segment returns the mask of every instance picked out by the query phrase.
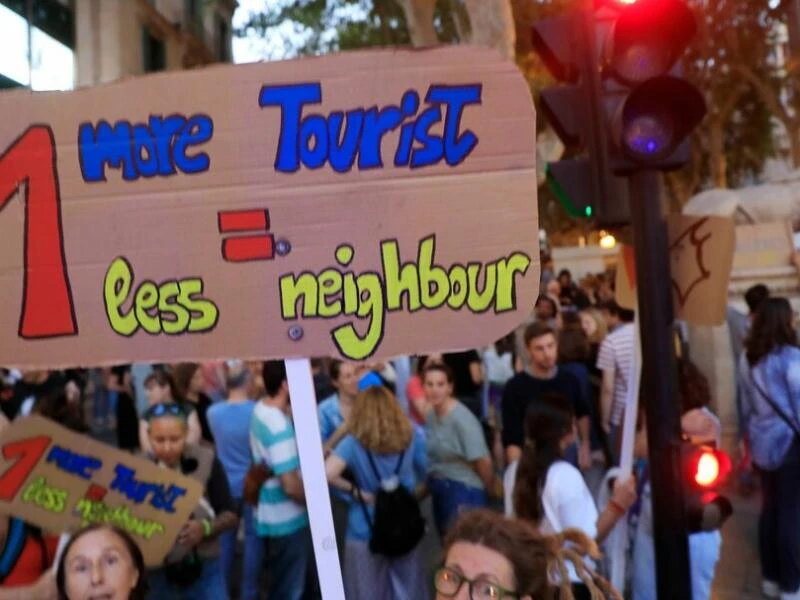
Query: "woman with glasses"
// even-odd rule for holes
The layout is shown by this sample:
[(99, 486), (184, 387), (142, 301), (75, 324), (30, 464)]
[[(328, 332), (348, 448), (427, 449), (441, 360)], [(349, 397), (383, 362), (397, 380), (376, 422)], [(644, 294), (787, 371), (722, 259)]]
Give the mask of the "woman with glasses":
[[(562, 583), (556, 590), (547, 574), (554, 571), (564, 574), (567, 560), (582, 574), (585, 583), (595, 598), (622, 598), (604, 579), (586, 568), (580, 556), (590, 554), (599, 556), (597, 545), (580, 532), (570, 531), (558, 536), (543, 537), (528, 523), (514, 519), (509, 519), (488, 510), (480, 509), (466, 513), (454, 523), (445, 541), (443, 565), (435, 571), (434, 580), (437, 600), (451, 599), (464, 600), (534, 600), (554, 598), (570, 600), (574, 597), (568, 584)], [(564, 550), (565, 538), (571, 543), (570, 549)]]
[(150, 407), (144, 415), (148, 423), (149, 439), (152, 450), (148, 457), (163, 468), (177, 471), (200, 482), (204, 487), (204, 495), (179, 534), (175, 545), (165, 560), (165, 566), (150, 573), (151, 592), (147, 598), (154, 599), (226, 600), (228, 595), (219, 559), (220, 551), (219, 535), (237, 527), (236, 506), (232, 499), (226, 475), (221, 464), (209, 447), (187, 443), (188, 416), (183, 406), (175, 403), (159, 403)]

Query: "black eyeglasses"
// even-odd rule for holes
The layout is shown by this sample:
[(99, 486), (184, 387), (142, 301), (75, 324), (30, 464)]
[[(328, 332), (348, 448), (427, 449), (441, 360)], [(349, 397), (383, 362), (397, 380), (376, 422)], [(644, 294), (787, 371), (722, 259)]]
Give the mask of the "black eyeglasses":
[(145, 413), (145, 419), (149, 421), (151, 419), (161, 417), (166, 415), (184, 418), (186, 417), (186, 412), (180, 404), (174, 403), (162, 403), (151, 406)]
[(438, 594), (450, 598), (455, 597), (463, 585), (467, 583), (469, 590), (469, 599), (474, 600), (507, 600), (518, 599), (517, 593), (507, 590), (495, 583), (482, 579), (470, 580), (460, 573), (447, 567), (441, 567), (434, 574), (434, 586)]

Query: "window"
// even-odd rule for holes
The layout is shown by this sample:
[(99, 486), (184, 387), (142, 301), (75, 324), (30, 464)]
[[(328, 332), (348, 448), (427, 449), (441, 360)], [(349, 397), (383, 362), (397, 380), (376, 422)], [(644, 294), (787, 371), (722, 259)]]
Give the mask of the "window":
[(155, 36), (145, 27), (143, 30), (143, 68), (145, 73), (161, 71), (166, 70), (166, 50), (164, 42)]
[(218, 18), (217, 35), (217, 42), (218, 46), (217, 53), (219, 60), (223, 62), (230, 62), (231, 58), (231, 51), (230, 44), (231, 44), (229, 32), (229, 26), (225, 20), (221, 17)]

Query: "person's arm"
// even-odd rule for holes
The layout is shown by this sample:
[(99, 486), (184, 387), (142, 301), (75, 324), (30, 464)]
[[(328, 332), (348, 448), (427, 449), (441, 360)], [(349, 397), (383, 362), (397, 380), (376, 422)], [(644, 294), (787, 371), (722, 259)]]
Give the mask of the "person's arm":
[(630, 477), (626, 482), (615, 481), (613, 494), (605, 510), (599, 516), (597, 522), (597, 527), (596, 542), (602, 543), (620, 520), (626, 515), (637, 499), (636, 482), (634, 477)]
[(615, 374), (615, 370), (612, 366), (611, 368), (603, 369), (600, 404), (601, 406), (601, 427), (608, 433), (610, 430), (610, 421), (612, 412)]
[(296, 502), (300, 504), (305, 504), (305, 495), (302, 480), (299, 474), (299, 470), (297, 469), (279, 475), (281, 486), (288, 497)]
[(490, 496), (494, 496), (496, 490), (494, 469), (489, 455), (470, 462), (473, 468), (481, 479), (482, 482), (485, 489)]
[(149, 428), (148, 423), (146, 419), (139, 419), (139, 433), (140, 449), (143, 454), (152, 454), (152, 447), (149, 440)]
[(472, 380), (475, 385), (480, 385), (484, 379), (483, 366), (476, 353), (476, 359), (471, 361), (469, 364), (470, 375)]
[(198, 444), (202, 438), (202, 431), (198, 415), (196, 410), (192, 410), (188, 417), (187, 422), (188, 426), (186, 442), (192, 444)]
[(183, 527), (178, 537), (178, 543), (188, 548), (193, 548), (200, 544), (205, 538), (217, 536), (223, 532), (236, 529), (238, 525), (237, 508), (231, 495), (227, 477), (221, 464), (216, 456), (213, 459), (211, 471), (206, 486), (205, 494), (216, 516), (212, 519), (204, 520), (190, 519)]
[(577, 421), (578, 429), (580, 438), (579, 453), (579, 466), (581, 470), (585, 470), (591, 467), (590, 426), (591, 428), (589, 416), (582, 416)]
[(521, 400), (515, 392), (515, 380), (512, 379), (506, 386), (503, 392), (502, 401), (502, 421), (503, 425), (502, 434), (502, 441), (505, 448), (506, 462), (509, 464), (519, 459), (521, 455), (521, 447), (523, 435), (522, 427)]
[[(352, 448), (352, 440), (348, 438), (345, 442), (337, 446), (336, 452), (329, 455), (325, 461), (325, 466), (326, 478), (329, 484), (334, 487), (352, 495), (355, 497), (356, 488), (355, 484), (347, 480), (342, 476), (348, 465), (346, 457), (350, 455)], [(359, 496), (365, 503), (369, 504), (373, 502), (374, 498), (372, 494), (363, 490), (359, 490)]]

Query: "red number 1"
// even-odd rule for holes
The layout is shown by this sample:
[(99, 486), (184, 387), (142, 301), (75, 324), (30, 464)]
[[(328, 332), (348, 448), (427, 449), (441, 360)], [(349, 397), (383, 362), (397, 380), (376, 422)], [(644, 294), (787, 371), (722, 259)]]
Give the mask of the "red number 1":
[(18, 335), (23, 338), (45, 338), (74, 335), (78, 331), (65, 259), (55, 141), (50, 127), (46, 125), (33, 125), (11, 144), (0, 157), (0, 212), (7, 205), (22, 183), (26, 183), (25, 196), (24, 266), (22, 307)]
[(2, 452), (5, 459), (9, 460), (17, 458), (17, 462), (10, 467), (0, 478), (0, 500), (10, 502), (14, 498), (49, 446), (52, 440), (47, 436), (36, 436), (36, 437), (20, 440), (6, 444), (3, 448)]

